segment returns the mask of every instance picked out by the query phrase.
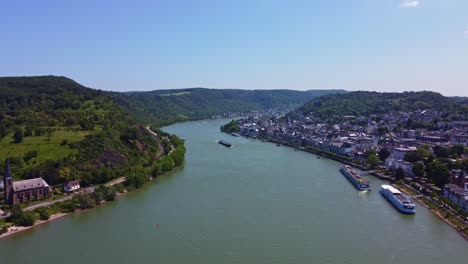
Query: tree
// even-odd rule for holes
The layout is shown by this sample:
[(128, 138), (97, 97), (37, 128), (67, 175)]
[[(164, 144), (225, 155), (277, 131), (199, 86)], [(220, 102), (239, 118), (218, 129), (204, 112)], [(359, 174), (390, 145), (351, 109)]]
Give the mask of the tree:
[(26, 126), (24, 133), (24, 137), (29, 137), (33, 135), (33, 128), (30, 126)]
[(369, 154), (368, 161), (372, 169), (374, 169), (378, 164), (380, 160), (379, 160), (378, 156), (374, 153), (373, 152), (370, 156)]
[(395, 173), (395, 180), (399, 181), (404, 179), (406, 175), (405, 176), (405, 172), (402, 168), (398, 168)]
[(23, 130), (21, 128), (17, 128), (14, 133), (13, 138), (15, 143), (21, 143), (23, 140)]
[(380, 127), (379, 126), (378, 131), (380, 135), (384, 135), (388, 133), (389, 131), (388, 127)]
[(425, 168), (424, 163), (420, 162), (416, 162), (413, 166), (412, 171), (415, 176), (419, 177), (423, 177), (425, 172)]
[(454, 145), (451, 150), (452, 154), (452, 155), (457, 154), (459, 156), (463, 155), (465, 151), (465, 147), (462, 145)]
[(5, 137), (6, 135), (6, 130), (5, 125), (1, 124), (3, 125), (0, 125), (0, 139)]
[(53, 132), (55, 131), (51, 128), (47, 128), (45, 131), (47, 135), (47, 138), (50, 142)]
[(51, 214), (51, 213), (47, 208), (43, 207), (40, 207), (35, 210), (35, 213), (36, 211), (39, 215), (39, 219), (42, 220), (48, 220), (50, 218)]
[(418, 162), (419, 161), (423, 161), (427, 159), (425, 158), (428, 158), (430, 154), (430, 151), (424, 146), (419, 148), (414, 152), (410, 152), (405, 155), (404, 160), (405, 161), (412, 163)]
[(427, 177), (432, 180), (433, 183), (437, 186), (441, 188), (446, 184), (450, 183), (450, 172), (447, 166), (448, 165), (443, 164), (436, 160), (427, 165), (426, 169)]
[(92, 208), (96, 206), (96, 203), (94, 198), (92, 194), (88, 193), (86, 193), (78, 195), (78, 199), (80, 204), (80, 207), (83, 209)]
[(34, 224), (35, 220), (34, 213), (29, 211), (25, 212), (21, 209), (19, 205), (14, 205), (11, 211), (10, 221), (12, 221), (15, 225), (24, 226), (30, 226)]
[(386, 148), (382, 148), (378, 153), (378, 155), (381, 161), (385, 161), (390, 155), (391, 154), (389, 150)]
[(66, 167), (65, 167), (59, 170), (60, 179), (61, 178), (65, 180), (69, 180), (70, 178), (70, 168)]
[(451, 153), (450, 149), (444, 147), (438, 146), (434, 146), (433, 149), (433, 151), (436, 157), (439, 158), (447, 158), (449, 157)]

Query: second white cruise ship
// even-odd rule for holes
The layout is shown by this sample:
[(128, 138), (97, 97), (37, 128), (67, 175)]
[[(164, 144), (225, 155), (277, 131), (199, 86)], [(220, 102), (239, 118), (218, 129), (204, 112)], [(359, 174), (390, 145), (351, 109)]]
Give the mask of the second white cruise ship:
[(415, 214), (415, 204), (411, 202), (411, 200), (403, 195), (400, 191), (392, 186), (388, 185), (382, 185), (381, 188), (380, 193), (398, 210), (402, 213), (409, 214)]

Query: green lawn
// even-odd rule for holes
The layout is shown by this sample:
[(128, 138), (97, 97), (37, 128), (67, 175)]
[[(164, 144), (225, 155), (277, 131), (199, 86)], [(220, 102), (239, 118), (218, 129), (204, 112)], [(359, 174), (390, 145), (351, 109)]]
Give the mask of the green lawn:
[(37, 157), (29, 161), (28, 164), (48, 160), (54, 160), (62, 158), (70, 154), (77, 153), (77, 150), (71, 149), (68, 145), (61, 146), (60, 144), (63, 140), (67, 140), (68, 143), (78, 142), (84, 139), (86, 135), (95, 133), (97, 131), (67, 131), (67, 129), (62, 127), (55, 127), (56, 130), (53, 133), (49, 141), (47, 134), (36, 137), (24, 137), (22, 143), (13, 143), (12, 134), (8, 135), (0, 141), (0, 160), (4, 160), (8, 157), (23, 157), (26, 152), (33, 151), (37, 151)]

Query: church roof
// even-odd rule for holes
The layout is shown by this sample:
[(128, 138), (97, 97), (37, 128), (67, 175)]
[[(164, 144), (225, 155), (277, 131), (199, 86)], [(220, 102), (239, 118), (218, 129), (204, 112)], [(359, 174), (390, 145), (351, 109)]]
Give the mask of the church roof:
[(49, 186), (46, 181), (41, 178), (33, 178), (35, 179), (31, 179), (13, 182), (13, 190), (14, 192), (23, 191), (27, 190), (32, 189), (40, 188), (49, 187)]

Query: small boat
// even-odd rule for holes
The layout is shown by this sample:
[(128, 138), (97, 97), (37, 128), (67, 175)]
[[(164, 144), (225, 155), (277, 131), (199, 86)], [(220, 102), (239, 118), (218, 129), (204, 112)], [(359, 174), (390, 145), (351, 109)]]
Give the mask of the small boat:
[(280, 144), (276, 144), (276, 146), (280, 146)]
[(318, 159), (321, 159), (321, 157), (319, 156), (315, 157)]
[(223, 140), (219, 140), (221, 141), (218, 141), (218, 143), (224, 146), (228, 147), (232, 147), (232, 144)]
[(232, 132), (231, 135), (235, 137), (240, 137), (240, 134), (238, 133)]

